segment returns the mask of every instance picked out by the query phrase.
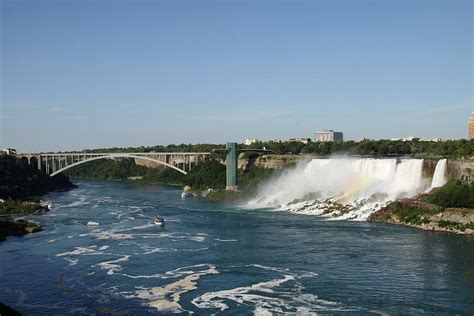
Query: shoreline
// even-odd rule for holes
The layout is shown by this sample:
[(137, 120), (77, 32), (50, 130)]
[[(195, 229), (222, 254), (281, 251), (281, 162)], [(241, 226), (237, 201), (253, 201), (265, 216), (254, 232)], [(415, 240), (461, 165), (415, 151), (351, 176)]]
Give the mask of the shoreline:
[(18, 200), (2, 200), (0, 203), (0, 242), (7, 241), (7, 237), (12, 236), (23, 236), (25, 235), (39, 232), (43, 230), (40, 224), (33, 221), (23, 219), (22, 217), (33, 214), (43, 214), (51, 210), (46, 206), (41, 204), (45, 202), (22, 201)]
[(422, 197), (408, 199), (403, 199), (393, 202), (379, 210), (371, 214), (367, 220), (368, 222), (372, 222), (389, 224), (409, 227), (421, 229), (426, 231), (437, 232), (452, 233), (460, 235), (474, 235), (474, 209), (468, 208), (446, 208), (431, 204), (422, 201)]
[[(416, 198), (398, 200), (371, 214), (367, 220), (367, 222), (381, 223), (422, 229), (426, 231), (452, 233), (462, 235), (474, 235), (474, 209), (460, 208), (445, 208), (423, 202), (422, 203), (421, 196)], [(220, 189), (197, 189), (179, 184), (172, 184), (156, 181), (144, 181), (141, 179), (130, 178), (124, 179), (73, 178), (70, 180), (87, 180), (110, 181), (135, 183), (173, 187), (178, 188), (188, 197), (203, 198), (211, 202), (229, 203), (242, 201), (245, 197), (246, 193), (239, 191), (228, 191)], [(395, 206), (400, 213), (410, 213), (404, 215), (412, 215), (412, 218), (406, 219), (392, 210)], [(462, 217), (468, 220), (459, 220), (459, 216), (455, 216), (460, 213), (464, 214)]]
[(71, 181), (78, 180), (87, 180), (108, 181), (119, 182), (134, 183), (145, 184), (158, 185), (174, 187), (178, 187), (182, 189), (185, 187), (181, 184), (176, 183), (172, 184), (158, 181), (149, 180), (145, 180), (140, 178), (136, 178), (132, 176), (125, 179), (109, 178), (102, 178), (82, 177), (78, 177), (70, 178)]
[(25, 235), (39, 232), (43, 230), (41, 226), (35, 222), (22, 219), (6, 221), (0, 221), (0, 242), (7, 241), (7, 237), (14, 236), (23, 236)]

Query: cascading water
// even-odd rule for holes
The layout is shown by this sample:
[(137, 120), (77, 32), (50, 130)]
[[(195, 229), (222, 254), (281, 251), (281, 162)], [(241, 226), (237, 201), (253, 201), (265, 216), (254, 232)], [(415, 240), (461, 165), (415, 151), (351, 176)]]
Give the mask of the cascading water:
[(398, 162), (397, 159), (361, 159), (335, 158), (333, 159), (314, 159), (306, 164), (302, 164), (278, 177), (260, 188), (256, 198), (248, 202), (251, 207), (274, 208), (307, 214), (321, 215), (325, 214), (341, 219), (366, 220), (370, 214), (397, 198), (412, 197), (424, 191), (430, 184), (422, 179), (423, 159), (405, 159)]
[(446, 176), (447, 163), (447, 159), (443, 159), (439, 160), (436, 166), (432, 181), (431, 188), (431, 189), (435, 188), (440, 187), (447, 183)]

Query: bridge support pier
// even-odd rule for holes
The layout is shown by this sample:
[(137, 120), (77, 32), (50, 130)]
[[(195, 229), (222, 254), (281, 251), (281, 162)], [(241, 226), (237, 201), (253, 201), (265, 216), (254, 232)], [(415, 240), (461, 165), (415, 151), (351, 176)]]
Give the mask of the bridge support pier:
[(237, 191), (238, 189), (237, 177), (238, 169), (238, 159), (239, 153), (244, 152), (269, 153), (273, 151), (265, 149), (239, 149), (237, 143), (233, 142), (228, 142), (226, 145), (226, 149), (215, 149), (212, 151), (219, 153), (226, 153), (226, 191)]

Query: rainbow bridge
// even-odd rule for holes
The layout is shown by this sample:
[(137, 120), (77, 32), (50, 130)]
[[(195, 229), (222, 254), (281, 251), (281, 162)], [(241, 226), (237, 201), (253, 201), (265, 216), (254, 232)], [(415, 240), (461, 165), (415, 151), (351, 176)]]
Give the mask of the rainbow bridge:
[(191, 170), (193, 165), (197, 165), (207, 159), (211, 153), (207, 152), (153, 152), (121, 153), (90, 153), (78, 152), (76, 153), (50, 153), (28, 154), (16, 154), (16, 156), (26, 162), (26, 163), (35, 167), (52, 177), (62, 172), (79, 165), (92, 161), (103, 159), (129, 158), (137, 160), (147, 160), (173, 169), (184, 174)]

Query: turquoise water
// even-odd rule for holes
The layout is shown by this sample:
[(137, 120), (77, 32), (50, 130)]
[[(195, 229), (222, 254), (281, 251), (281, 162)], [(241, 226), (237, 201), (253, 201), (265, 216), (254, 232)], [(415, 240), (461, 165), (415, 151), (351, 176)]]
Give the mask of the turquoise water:
[[(474, 314), (474, 237), (432, 233), (410, 228), (362, 222), (328, 221), (316, 216), (309, 216), (270, 210), (253, 210), (240, 207), (212, 203), (196, 198), (181, 198), (179, 190), (169, 187), (105, 181), (77, 181), (78, 188), (64, 193), (54, 193), (44, 197), (55, 205), (55, 209), (47, 214), (27, 217), (42, 224), (45, 231), (23, 237), (12, 237), (0, 245), (0, 301), (13, 307), (25, 314), (97, 314), (134, 315), (182, 313), (239, 315), (276, 313), (301, 314), (465, 314)], [(165, 227), (153, 226), (153, 218), (159, 214), (165, 217)], [(83, 225), (89, 221), (100, 222), (100, 227), (90, 227)]]

